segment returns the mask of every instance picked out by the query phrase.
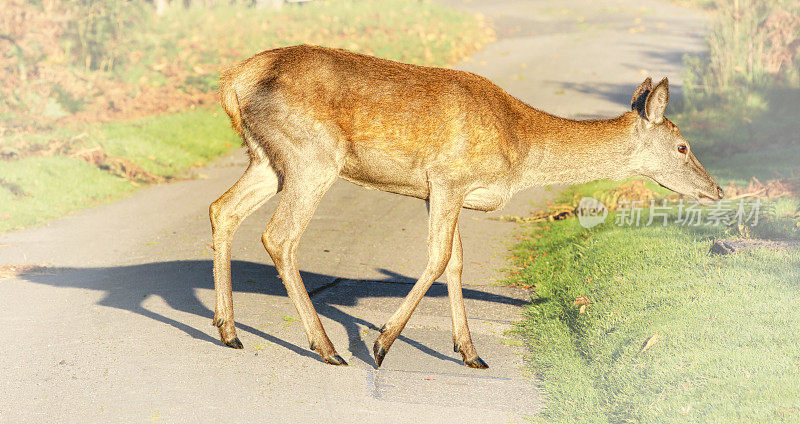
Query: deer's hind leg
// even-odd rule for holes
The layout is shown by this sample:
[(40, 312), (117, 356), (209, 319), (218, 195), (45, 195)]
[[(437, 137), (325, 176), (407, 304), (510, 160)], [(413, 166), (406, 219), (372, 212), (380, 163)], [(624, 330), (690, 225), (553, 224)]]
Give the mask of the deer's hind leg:
[(268, 161), (254, 159), (241, 178), (218, 199), (210, 205), (210, 216), (212, 228), (213, 264), (213, 272), (216, 296), (215, 313), (212, 323), (218, 328), (222, 342), (226, 345), (235, 348), (243, 348), (242, 344), (236, 335), (233, 312), (230, 253), (233, 236), (243, 220), (262, 205), (279, 190), (279, 180)]
[(338, 171), (333, 164), (327, 165), (320, 162), (301, 166), (287, 167), (282, 195), (275, 212), (262, 237), (262, 241), (272, 260), (300, 317), (307, 335), (311, 350), (317, 351), (327, 363), (335, 365), (347, 365), (343, 358), (337, 354), (321, 323), (299, 273), (297, 261), (297, 250), (300, 238), (322, 197), (338, 176)]
[(458, 224), (456, 224), (453, 240), (453, 246), (451, 256), (445, 271), (450, 302), (453, 331), (454, 352), (461, 353), (464, 362), (468, 367), (484, 369), (489, 366), (479, 357), (472, 341), (467, 322), (463, 299), (462, 284), (463, 252)]

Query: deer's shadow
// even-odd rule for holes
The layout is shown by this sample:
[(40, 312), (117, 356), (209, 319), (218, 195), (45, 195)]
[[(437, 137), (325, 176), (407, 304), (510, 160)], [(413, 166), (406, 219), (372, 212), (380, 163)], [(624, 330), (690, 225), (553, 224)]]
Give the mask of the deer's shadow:
[[(221, 345), (218, 339), (201, 330), (178, 320), (149, 310), (141, 304), (149, 296), (159, 296), (174, 310), (204, 317), (211, 321), (214, 313), (198, 299), (195, 289), (214, 290), (211, 260), (180, 260), (115, 267), (40, 269), (20, 277), (26, 281), (58, 287), (71, 287), (103, 292), (105, 296), (96, 304), (130, 311), (174, 327), (197, 339)], [(369, 364), (373, 363), (368, 346), (354, 342), (360, 340), (359, 325), (378, 331), (379, 325), (344, 312), (339, 306), (355, 306), (362, 297), (404, 297), (416, 280), (381, 268), (384, 278), (380, 280), (349, 280), (358, 283), (402, 283), (398, 284), (377, 284), (369, 290), (344, 290), (333, 296), (314, 296), (327, 290), (335, 290), (335, 286), (324, 288), (337, 280), (334, 276), (301, 271), (301, 276), (307, 285), (319, 288), (310, 292), (318, 313), (341, 324), (347, 332), (351, 354)], [(273, 266), (244, 261), (232, 261), (232, 284), (235, 292), (289, 297)], [(237, 321), (237, 328), (255, 335), (300, 355), (321, 360), (315, 353), (241, 322)], [(465, 299), (476, 299), (518, 306), (529, 303), (521, 299), (465, 288), (463, 292)], [(400, 339), (421, 351), (437, 358), (456, 362), (460, 361), (440, 353), (412, 339), (401, 335)], [(432, 297), (447, 297), (446, 286), (435, 283), (425, 296)]]

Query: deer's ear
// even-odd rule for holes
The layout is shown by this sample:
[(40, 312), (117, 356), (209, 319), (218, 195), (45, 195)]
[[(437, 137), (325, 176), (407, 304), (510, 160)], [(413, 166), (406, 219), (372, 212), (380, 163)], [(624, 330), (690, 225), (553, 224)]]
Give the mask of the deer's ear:
[(652, 81), (650, 77), (647, 77), (639, 86), (635, 91), (632, 97), (631, 102), (631, 110), (638, 112), (640, 116), (645, 117), (644, 113), (645, 106), (645, 102), (649, 93), (652, 89)]
[(648, 95), (645, 104), (645, 115), (648, 121), (654, 124), (658, 124), (663, 121), (665, 111), (669, 102), (669, 92), (668, 79), (664, 78), (658, 83)]

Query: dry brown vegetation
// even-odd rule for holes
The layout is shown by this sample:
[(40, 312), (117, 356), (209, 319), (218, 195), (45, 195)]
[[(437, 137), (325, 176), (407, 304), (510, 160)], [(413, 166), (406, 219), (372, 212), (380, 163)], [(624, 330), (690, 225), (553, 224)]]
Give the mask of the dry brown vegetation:
[(796, 179), (791, 179), (785, 178), (768, 180), (765, 184), (753, 177), (747, 186), (738, 186), (731, 182), (725, 189), (726, 195), (726, 199), (731, 200), (746, 198), (763, 198), (772, 199), (791, 196), (800, 197), (800, 181)]
[(10, 133), (41, 130), (66, 121), (89, 122), (104, 121), (121, 116), (135, 116), (198, 104), (213, 98), (198, 90), (182, 90), (171, 84), (160, 87), (144, 84), (130, 84), (113, 72), (123, 64), (135, 64), (142, 51), (125, 52), (134, 45), (127, 35), (142, 23), (142, 14), (133, 2), (119, 2), (118, 6), (103, 10), (103, 4), (112, 2), (94, 2), (87, 5), (75, 1), (45, 0), (40, 4), (19, 0), (11, 0), (0, 11), (0, 51), (10, 52), (0, 57), (0, 68), (3, 72), (0, 83), (0, 136)]
[(392, 0), (380, 3), (354, 0), (315, 2), (303, 7), (286, 7), (279, 11), (249, 9), (243, 4), (209, 9), (171, 10), (157, 17), (152, 5), (141, 0), (43, 0), (39, 2), (11, 0), (0, 9), (0, 86), (0, 137), (45, 130), (73, 123), (100, 122), (177, 110), (213, 102), (219, 69), (259, 51), (288, 44), (307, 43), (341, 47), (398, 60), (439, 66), (458, 61), (493, 38), (493, 32), (482, 22), (432, 4), (421, 4), (407, 0)]

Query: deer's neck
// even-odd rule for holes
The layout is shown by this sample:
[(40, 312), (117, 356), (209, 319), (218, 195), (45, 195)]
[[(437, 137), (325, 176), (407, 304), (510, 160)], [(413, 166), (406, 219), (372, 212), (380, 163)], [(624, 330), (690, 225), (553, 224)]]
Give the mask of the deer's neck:
[(518, 138), (529, 146), (528, 154), (520, 163), (520, 180), (517, 189), (556, 184), (576, 184), (601, 179), (622, 180), (634, 175), (631, 165), (631, 158), (634, 151), (634, 145), (631, 141), (637, 116), (633, 112), (624, 114), (614, 119), (578, 121), (556, 117), (531, 108), (526, 114), (528, 118), (521, 121), (518, 132)]

